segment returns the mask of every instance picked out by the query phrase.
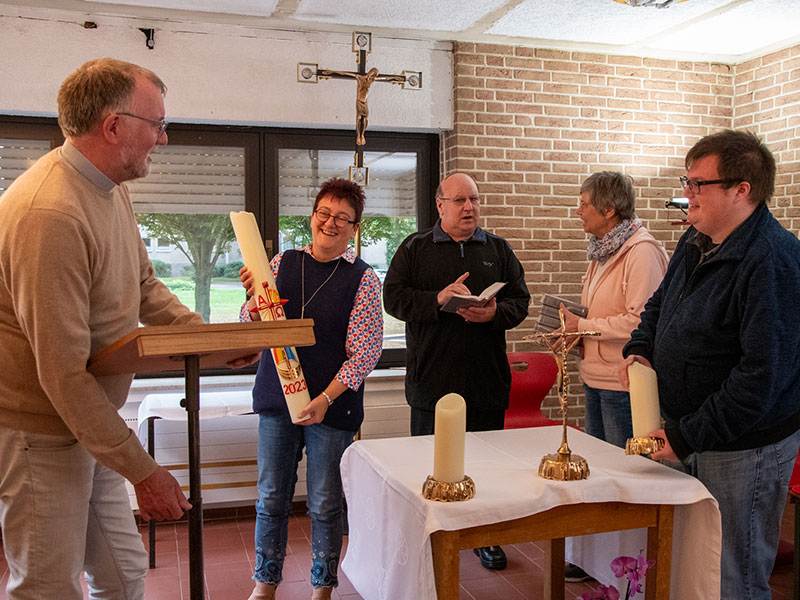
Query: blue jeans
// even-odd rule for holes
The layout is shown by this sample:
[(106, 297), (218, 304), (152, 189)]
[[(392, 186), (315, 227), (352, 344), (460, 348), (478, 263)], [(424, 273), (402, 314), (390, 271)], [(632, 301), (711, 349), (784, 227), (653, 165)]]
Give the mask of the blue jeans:
[(769, 582), (777, 550), (783, 511), (786, 502), (788, 486), (800, 443), (800, 430), (779, 442), (755, 449), (723, 452), (711, 451), (691, 454), (682, 464), (685, 471), (699, 479), (719, 503), (722, 526), (721, 600), (768, 600), (772, 597)]
[(586, 433), (614, 445), (624, 448), (627, 439), (633, 436), (629, 393), (624, 391), (597, 389), (584, 384), (586, 399)]
[(258, 461), (259, 473), (258, 486), (259, 498), (256, 503), (257, 514), (255, 532), (256, 561), (254, 579), (261, 582), (276, 585), (281, 581), (287, 541), (288, 524), (297, 476), (297, 469), (305, 446), (307, 459), (307, 506), (311, 519), (312, 553), (311, 582), (313, 587), (336, 587), (339, 581), (337, 573), (341, 550), (343, 531), (343, 494), (339, 465), (342, 454), (353, 440), (354, 432), (335, 429), (322, 424), (305, 426), (292, 424), (289, 415), (278, 415), (260, 415)]

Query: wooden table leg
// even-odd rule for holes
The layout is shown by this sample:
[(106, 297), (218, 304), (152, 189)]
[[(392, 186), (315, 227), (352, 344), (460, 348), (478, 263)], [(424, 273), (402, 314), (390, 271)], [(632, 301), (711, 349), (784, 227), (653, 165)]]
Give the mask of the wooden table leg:
[(656, 600), (669, 599), (670, 587), (673, 529), (674, 511), (674, 505), (661, 505), (658, 510), (658, 521), (656, 526), (648, 528), (647, 539), (647, 558), (656, 560), (655, 564), (647, 574), (645, 589), (645, 600)]
[(565, 600), (565, 538), (554, 538), (545, 543), (545, 566), (544, 589), (543, 600)]
[(665, 600), (669, 599), (674, 509), (672, 505), (641, 505), (609, 502), (605, 503), (584, 503), (559, 507), (517, 519), (451, 531), (435, 531), (430, 536), (436, 592), (438, 600), (457, 600), (459, 596), (459, 550), (494, 544), (513, 544), (528, 541), (545, 541), (545, 578), (543, 598), (547, 600), (565, 600), (564, 581), (565, 535), (584, 535), (628, 529), (647, 528), (647, 558), (656, 560), (655, 566), (647, 573), (645, 596), (646, 600)]
[(460, 561), (459, 550), (456, 546), (457, 532), (437, 531), (431, 534), (431, 546), (437, 596), (438, 600), (457, 600), (459, 596), (459, 565)]

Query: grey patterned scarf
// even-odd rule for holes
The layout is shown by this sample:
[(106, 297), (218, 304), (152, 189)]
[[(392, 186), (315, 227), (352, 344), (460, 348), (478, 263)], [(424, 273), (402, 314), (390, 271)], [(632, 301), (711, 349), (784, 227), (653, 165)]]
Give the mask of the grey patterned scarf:
[(637, 216), (633, 219), (628, 219), (619, 223), (600, 239), (592, 234), (587, 251), (588, 260), (596, 260), (602, 265), (617, 252), (620, 248), (638, 229), (642, 227), (642, 222)]

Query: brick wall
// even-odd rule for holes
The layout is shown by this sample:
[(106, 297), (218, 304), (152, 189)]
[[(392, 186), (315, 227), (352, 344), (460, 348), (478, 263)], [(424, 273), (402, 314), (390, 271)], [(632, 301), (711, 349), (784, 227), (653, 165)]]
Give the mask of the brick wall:
[(800, 45), (767, 55), (735, 66), (733, 106), (734, 110), (733, 127), (751, 130), (761, 135), (774, 154), (778, 165), (774, 199), (770, 206), (775, 216), (781, 220), (782, 224), (796, 234), (800, 231)]
[[(730, 126), (751, 128), (764, 135), (780, 164), (776, 215), (795, 232), (800, 228), (800, 110), (800, 45), (738, 65), (647, 58), (459, 42), (454, 47), (454, 129), (443, 136), (443, 174), (462, 170), (475, 176), (484, 198), (483, 226), (508, 240), (523, 263), (532, 299), (529, 319), (508, 334), (509, 350), (542, 350), (522, 337), (533, 332), (542, 294), (548, 292), (579, 301), (585, 268), (587, 238), (576, 215), (580, 184), (591, 172), (608, 169), (625, 171), (635, 179), (638, 215), (652, 233), (671, 252), (685, 228), (675, 222), (683, 216), (675, 209), (665, 209), (665, 200), (683, 194), (677, 178), (685, 173), (683, 160), (687, 151), (701, 136)], [(583, 394), (573, 365), (570, 422), (583, 423)], [(553, 394), (545, 402), (545, 411), (557, 419)]]

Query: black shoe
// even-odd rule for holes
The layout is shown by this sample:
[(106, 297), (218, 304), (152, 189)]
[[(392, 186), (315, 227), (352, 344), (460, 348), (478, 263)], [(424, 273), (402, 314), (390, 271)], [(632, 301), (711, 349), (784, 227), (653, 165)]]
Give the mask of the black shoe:
[(577, 565), (568, 562), (565, 567), (565, 581), (571, 583), (578, 583), (592, 580), (593, 578)]
[(507, 559), (504, 551), (498, 546), (490, 546), (472, 549), (474, 553), (478, 556), (483, 567), (492, 570), (501, 570), (506, 568), (507, 564)]

